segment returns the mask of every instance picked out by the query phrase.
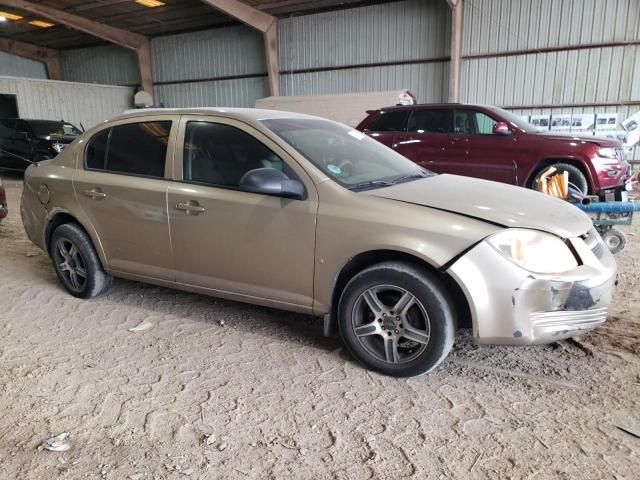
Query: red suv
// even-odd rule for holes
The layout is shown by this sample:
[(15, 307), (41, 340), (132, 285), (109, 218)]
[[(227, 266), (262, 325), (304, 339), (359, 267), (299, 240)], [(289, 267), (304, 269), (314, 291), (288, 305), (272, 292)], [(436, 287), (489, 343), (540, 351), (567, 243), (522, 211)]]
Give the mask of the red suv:
[(569, 181), (584, 193), (601, 194), (605, 190), (623, 185), (630, 171), (621, 142), (589, 136), (579, 137), (574, 135), (549, 132), (541, 133), (518, 116), (497, 107), (460, 104), (397, 106), (370, 111), (357, 128), (418, 164), (435, 172), (470, 176), (533, 188), (538, 175), (551, 165), (569, 173)]

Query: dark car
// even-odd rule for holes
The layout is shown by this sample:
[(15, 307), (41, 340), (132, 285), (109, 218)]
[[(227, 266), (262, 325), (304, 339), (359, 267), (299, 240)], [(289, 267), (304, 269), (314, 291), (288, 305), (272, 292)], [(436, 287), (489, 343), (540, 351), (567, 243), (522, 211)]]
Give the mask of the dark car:
[(62, 121), (40, 120), (30, 120), (11, 118), (7, 119), (0, 119), (0, 168), (10, 170), (23, 171), (32, 163), (54, 158), (65, 146), (73, 141), (76, 137), (82, 133), (78, 128), (68, 122)]
[(584, 193), (602, 194), (605, 190), (623, 186), (630, 170), (621, 141), (588, 136), (580, 137), (573, 134), (541, 133), (521, 118), (505, 110), (490, 106), (459, 104), (397, 106), (370, 111), (357, 128), (418, 164), (435, 172), (470, 176), (533, 188), (537, 177), (551, 165), (569, 173), (569, 181)]
[(1, 178), (0, 180), (0, 221), (7, 216), (8, 212), (8, 209), (6, 197), (6, 193), (2, 184)]

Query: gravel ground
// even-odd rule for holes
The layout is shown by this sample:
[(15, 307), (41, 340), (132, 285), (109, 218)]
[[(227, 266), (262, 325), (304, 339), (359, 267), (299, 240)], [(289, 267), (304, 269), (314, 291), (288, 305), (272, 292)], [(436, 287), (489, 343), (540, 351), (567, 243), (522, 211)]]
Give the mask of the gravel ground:
[[(608, 323), (580, 339), (535, 347), (480, 347), (473, 344), (468, 331), (461, 331), (453, 351), (441, 367), (428, 376), (399, 380), (370, 373), (352, 360), (336, 338), (323, 339), (321, 322), (302, 316), (117, 279), (107, 295), (91, 301), (77, 300), (63, 291), (47, 258), (26, 239), (19, 217), (20, 178), (5, 178), (12, 213), (0, 226), (0, 453), (0, 477), (10, 479), (110, 479), (325, 478), (348, 479), (388, 478), (637, 479), (640, 474), (640, 441), (616, 426), (640, 427), (640, 284), (639, 227), (629, 229), (630, 246), (619, 255), (620, 281)], [(69, 451), (56, 453), (38, 449), (43, 439), (68, 431)], [(127, 331), (145, 319), (155, 325), (141, 334)]]

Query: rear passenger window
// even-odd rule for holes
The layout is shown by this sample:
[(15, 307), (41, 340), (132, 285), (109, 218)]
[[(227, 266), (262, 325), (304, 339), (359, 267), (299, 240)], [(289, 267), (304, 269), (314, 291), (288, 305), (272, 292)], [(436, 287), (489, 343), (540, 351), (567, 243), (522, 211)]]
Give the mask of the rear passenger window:
[(86, 167), (92, 169), (105, 169), (106, 151), (110, 129), (106, 129), (99, 132), (91, 138), (88, 144), (86, 152)]
[(451, 130), (451, 111), (446, 109), (421, 109), (414, 111), (409, 120), (407, 130), (411, 132), (424, 133), (449, 133)]
[(161, 121), (159, 122), (149, 122), (135, 123), (117, 126), (112, 128), (107, 155), (107, 170), (115, 172), (154, 177), (164, 177), (166, 155), (171, 125), (171, 121)]
[(404, 131), (407, 118), (410, 112), (409, 110), (405, 111), (382, 112), (379, 117), (375, 120), (369, 128), (369, 131), (377, 132), (381, 132)]
[(188, 122), (186, 130), (183, 158), (183, 180), (221, 186), (238, 187), (240, 180), (244, 174), (251, 170), (259, 168), (273, 168), (281, 171), (291, 178), (295, 178), (295, 174), (290, 169), (275, 153), (251, 135), (237, 128), (228, 125), (206, 122)]
[(164, 177), (167, 148), (172, 121), (158, 121), (156, 122), (141, 122), (116, 126), (98, 133), (90, 141), (87, 148), (85, 160), (87, 168), (134, 175), (154, 177)]

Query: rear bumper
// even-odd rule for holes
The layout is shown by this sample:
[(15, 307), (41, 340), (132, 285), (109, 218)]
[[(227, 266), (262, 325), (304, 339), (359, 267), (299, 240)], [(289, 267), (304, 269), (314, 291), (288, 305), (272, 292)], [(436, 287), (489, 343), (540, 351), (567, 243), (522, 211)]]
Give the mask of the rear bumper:
[[(526, 345), (547, 343), (578, 335), (594, 328), (606, 321), (607, 311), (616, 282), (616, 263), (608, 249), (593, 247), (593, 251), (580, 239), (570, 240), (584, 263), (569, 272), (556, 275), (544, 275), (528, 272), (506, 259), (486, 242), (481, 243), (454, 263), (448, 271), (465, 292), (471, 311), (475, 339), (478, 343)], [(597, 242), (602, 242), (598, 235)]]

